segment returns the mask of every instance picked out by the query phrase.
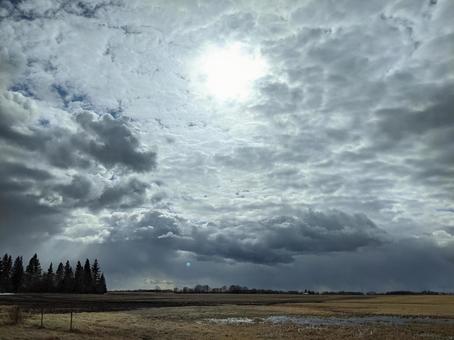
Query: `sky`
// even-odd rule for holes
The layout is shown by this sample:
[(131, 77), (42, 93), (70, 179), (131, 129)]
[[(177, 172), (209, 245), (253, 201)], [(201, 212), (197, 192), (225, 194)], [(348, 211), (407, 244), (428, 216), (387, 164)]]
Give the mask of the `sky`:
[(98, 258), (107, 278), (109, 289), (168, 288), (206, 284), (218, 286), (233, 284), (261, 288), (333, 290), (424, 290), (454, 291), (454, 28), (454, 2), (449, 0), (313, 0), (289, 1), (63, 0), (1, 0), (0, 13), (0, 251), (30, 257), (37, 251), (45, 268), (50, 261)]

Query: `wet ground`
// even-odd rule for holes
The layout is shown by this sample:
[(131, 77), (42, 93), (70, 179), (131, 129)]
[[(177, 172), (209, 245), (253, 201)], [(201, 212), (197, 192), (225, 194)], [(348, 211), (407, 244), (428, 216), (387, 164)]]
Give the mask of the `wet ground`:
[[(313, 339), (317, 340), (334, 339), (365, 339), (369, 340), (394, 339), (404, 340), (415, 339), (433, 339), (454, 340), (454, 296), (379, 296), (367, 298), (349, 297), (319, 297), (313, 298), (280, 296), (209, 296), (193, 295), (184, 296), (132, 295), (111, 298), (107, 296), (101, 298), (105, 301), (100, 302), (98, 297), (74, 297), (66, 298), (70, 307), (73, 300), (80, 299), (86, 303), (103, 305), (107, 299), (115, 300), (120, 299), (122, 303), (139, 301), (154, 306), (153, 301), (159, 301), (158, 305), (162, 305), (162, 300), (167, 301), (173, 299), (172, 303), (193, 304), (188, 306), (133, 309), (119, 311), (87, 312), (73, 309), (73, 330), (69, 332), (70, 314), (64, 311), (45, 310), (44, 319), (44, 328), (40, 327), (41, 319), (39, 314), (30, 309), (24, 311), (24, 321), (20, 324), (0, 323), (0, 339), (183, 339)], [(3, 317), (8, 317), (12, 305), (0, 306), (0, 317), (3, 308)], [(60, 297), (39, 296), (44, 302), (47, 298), (49, 304)]]
[(449, 319), (426, 317), (417, 317), (381, 316), (358, 316), (330, 317), (306, 316), (275, 315), (264, 318), (233, 317), (227, 318), (213, 318), (204, 320), (202, 322), (218, 324), (247, 324), (262, 323), (281, 324), (290, 323), (302, 326), (346, 326), (372, 324), (405, 325), (403, 324), (411, 323), (451, 324), (454, 325), (454, 319)]

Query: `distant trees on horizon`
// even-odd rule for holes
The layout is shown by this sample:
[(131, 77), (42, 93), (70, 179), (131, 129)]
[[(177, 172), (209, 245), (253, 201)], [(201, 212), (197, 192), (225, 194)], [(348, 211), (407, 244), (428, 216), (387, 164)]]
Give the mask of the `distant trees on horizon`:
[(204, 285), (198, 284), (193, 287), (174, 288), (173, 291), (175, 293), (218, 293), (241, 294), (283, 294), (281, 293), (290, 294), (315, 294), (315, 292), (306, 290), (302, 292), (295, 290), (281, 290), (249, 288), (245, 286), (238, 285), (234, 285), (218, 287), (211, 287), (208, 285)]
[(0, 292), (10, 292), (14, 293), (21, 292), (44, 292), (67, 293), (89, 293), (102, 294), (107, 292), (107, 289), (105, 277), (101, 270), (97, 259), (96, 258), (91, 266), (89, 259), (86, 259), (84, 266), (78, 260), (75, 270), (71, 267), (70, 262), (66, 261), (65, 266), (61, 261), (54, 272), (53, 264), (51, 262), (46, 272), (42, 270), (37, 254), (33, 255), (28, 264), (24, 270), (23, 257), (18, 255), (13, 262), (11, 255), (5, 254), (0, 260)]

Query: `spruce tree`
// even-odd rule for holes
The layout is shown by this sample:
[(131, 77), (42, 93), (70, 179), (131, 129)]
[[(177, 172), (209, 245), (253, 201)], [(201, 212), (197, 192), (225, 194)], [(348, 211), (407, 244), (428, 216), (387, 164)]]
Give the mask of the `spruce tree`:
[(104, 274), (101, 274), (101, 276), (99, 280), (98, 286), (97, 293), (104, 294), (107, 292), (106, 282), (105, 279)]
[(97, 258), (96, 260), (95, 258), (93, 265), (92, 266), (92, 279), (94, 288), (94, 292), (97, 293), (98, 291), (98, 286), (100, 278), (100, 269)]
[(5, 266), (4, 268), (5, 272), (6, 286), (8, 292), (11, 292), (12, 290), (12, 283), (11, 279), (12, 273), (13, 263), (11, 255), (9, 255)]
[(4, 287), (3, 280), (4, 282), (3, 277), (3, 260), (1, 257), (0, 262), (0, 292), (4, 292), (7, 290)]
[(12, 290), (13, 292), (17, 292), (22, 291), (23, 287), (24, 275), (23, 261), (22, 257), (18, 256), (15, 260), (12, 269), (11, 282), (12, 286)]
[(78, 261), (76, 266), (75, 273), (75, 281), (74, 292), (79, 293), (83, 293), (84, 291), (84, 270), (80, 262), (81, 261)]
[(11, 284), (12, 260), (11, 255), (5, 254), (1, 260), (0, 261), (1, 262), (0, 269), (0, 292), (11, 292), (12, 288)]
[(69, 261), (67, 261), (64, 268), (63, 288), (64, 293), (68, 293), (73, 292), (74, 286), (74, 277), (72, 268)]
[(24, 271), (22, 256), (17, 256), (13, 265), (11, 255), (5, 254), (0, 260), (0, 292), (35, 292), (84, 293), (93, 293), (102, 294), (107, 292), (106, 280), (104, 275), (101, 270), (98, 260), (96, 258), (91, 267), (89, 259), (86, 259), (84, 267), (78, 260), (74, 273), (69, 261), (64, 265), (60, 262), (54, 275), (53, 263), (51, 262), (46, 272), (42, 274), (42, 269), (37, 254), (33, 255)]
[(64, 282), (64, 267), (62, 262), (60, 262), (57, 268), (57, 269), (55, 277), (55, 283), (56, 291), (60, 293), (63, 292)]
[(94, 287), (92, 278), (92, 274), (89, 260), (87, 259), (86, 259), (84, 267), (84, 292), (87, 293), (93, 293), (94, 291)]
[(31, 291), (31, 283), (33, 271), (32, 258), (29, 262), (25, 269), (24, 280), (24, 285), (23, 289), (26, 293), (27, 292)]
[(43, 290), (47, 292), (54, 292), (55, 288), (55, 276), (53, 270), (53, 266), (52, 262), (51, 262), (48, 269), (46, 275), (45, 273), (44, 285), (43, 283), (44, 288)]
[(30, 260), (26, 268), (25, 275), (25, 287), (26, 291), (34, 292), (38, 292), (42, 289), (41, 285), (42, 279), (42, 271), (40, 263), (36, 252)]
[(10, 277), (11, 273), (8, 272), (7, 267), (8, 258), (8, 254), (5, 254), (0, 260), (0, 293), (3, 293), (8, 291), (8, 287), (7, 287)]

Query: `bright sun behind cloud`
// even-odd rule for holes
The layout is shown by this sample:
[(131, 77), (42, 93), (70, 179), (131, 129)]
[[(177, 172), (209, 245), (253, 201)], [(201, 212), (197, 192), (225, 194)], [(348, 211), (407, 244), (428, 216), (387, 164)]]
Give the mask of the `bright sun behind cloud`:
[(196, 62), (196, 71), (202, 88), (202, 92), (211, 96), (219, 100), (226, 100), (243, 101), (249, 98), (252, 92), (254, 81), (266, 74), (268, 66), (265, 60), (259, 53), (246, 46), (239, 43), (234, 43), (223, 47), (213, 46), (206, 48)]

